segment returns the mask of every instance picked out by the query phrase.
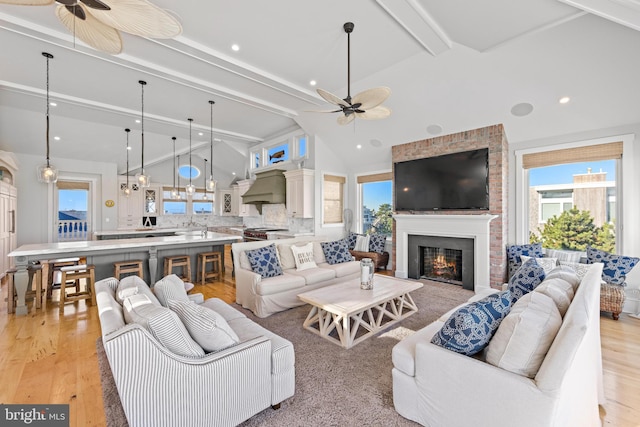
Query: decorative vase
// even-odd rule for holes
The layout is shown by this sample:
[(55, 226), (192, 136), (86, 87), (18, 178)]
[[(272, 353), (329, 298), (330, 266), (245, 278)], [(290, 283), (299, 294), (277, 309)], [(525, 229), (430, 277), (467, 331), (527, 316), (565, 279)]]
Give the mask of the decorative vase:
[(373, 260), (369, 258), (363, 258), (360, 262), (360, 270), (361, 276), (360, 285), (361, 289), (368, 290), (373, 290), (374, 267)]

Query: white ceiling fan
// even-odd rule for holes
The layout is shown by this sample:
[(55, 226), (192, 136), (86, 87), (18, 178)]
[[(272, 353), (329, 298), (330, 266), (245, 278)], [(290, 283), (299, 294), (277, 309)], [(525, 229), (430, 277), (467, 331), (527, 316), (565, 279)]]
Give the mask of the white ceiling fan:
[(351, 122), (356, 118), (372, 120), (386, 118), (391, 114), (391, 110), (387, 107), (380, 105), (391, 95), (391, 90), (387, 87), (379, 87), (366, 90), (357, 94), (352, 99), (350, 93), (350, 35), (353, 31), (354, 27), (354, 23), (348, 22), (343, 25), (344, 30), (347, 34), (348, 41), (347, 58), (347, 97), (343, 99), (329, 92), (322, 89), (317, 89), (318, 94), (328, 102), (334, 104), (340, 108), (323, 112), (342, 112), (343, 114), (336, 121), (341, 125), (345, 125)]
[(153, 38), (172, 38), (182, 33), (182, 26), (175, 18), (164, 10), (145, 0), (1, 0), (0, 3), (18, 5), (41, 6), (57, 3), (56, 15), (72, 34), (94, 48), (110, 54), (119, 54), (122, 50), (122, 40), (119, 30), (138, 36)]

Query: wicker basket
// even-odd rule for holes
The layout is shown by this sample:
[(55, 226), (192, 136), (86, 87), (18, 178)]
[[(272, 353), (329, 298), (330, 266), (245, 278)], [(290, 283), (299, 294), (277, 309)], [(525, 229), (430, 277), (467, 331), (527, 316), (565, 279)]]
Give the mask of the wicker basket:
[(614, 320), (618, 320), (620, 314), (624, 305), (625, 297), (624, 287), (620, 285), (602, 283), (600, 293), (600, 311), (611, 312)]

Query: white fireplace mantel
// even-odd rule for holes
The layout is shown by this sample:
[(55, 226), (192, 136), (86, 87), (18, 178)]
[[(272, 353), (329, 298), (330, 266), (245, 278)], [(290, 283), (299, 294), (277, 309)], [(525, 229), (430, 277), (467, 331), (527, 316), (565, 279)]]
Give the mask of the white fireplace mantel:
[(490, 222), (499, 216), (490, 214), (474, 215), (443, 215), (439, 214), (427, 215), (398, 214), (393, 216), (396, 224), (395, 244), (396, 248), (395, 275), (400, 278), (408, 278), (408, 235), (415, 235), (451, 237), (462, 238), (470, 238), (474, 240), (474, 291), (477, 292), (482, 289), (490, 288)]

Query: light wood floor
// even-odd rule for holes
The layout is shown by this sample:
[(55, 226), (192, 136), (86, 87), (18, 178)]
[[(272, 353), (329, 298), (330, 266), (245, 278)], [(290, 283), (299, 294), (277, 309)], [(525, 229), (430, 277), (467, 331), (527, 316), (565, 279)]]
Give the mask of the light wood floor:
[[(84, 301), (66, 305), (63, 315), (59, 313), (56, 294), (44, 310), (35, 310), (31, 307), (28, 315), (19, 317), (7, 315), (5, 302), (6, 286), (2, 286), (0, 303), (0, 403), (70, 404), (70, 426), (105, 426), (105, 421), (95, 347), (96, 340), (100, 335), (100, 326), (96, 307), (85, 305)], [(627, 427), (640, 427), (640, 320), (622, 314), (619, 321), (613, 321), (610, 316), (603, 314), (601, 318), (601, 330), (606, 403), (604, 419), (604, 426)], [(228, 302), (235, 301), (234, 280), (231, 276), (231, 262), (227, 251), (225, 276), (222, 281), (208, 283), (203, 286), (197, 285), (194, 291), (203, 293), (205, 298), (218, 297)]]

